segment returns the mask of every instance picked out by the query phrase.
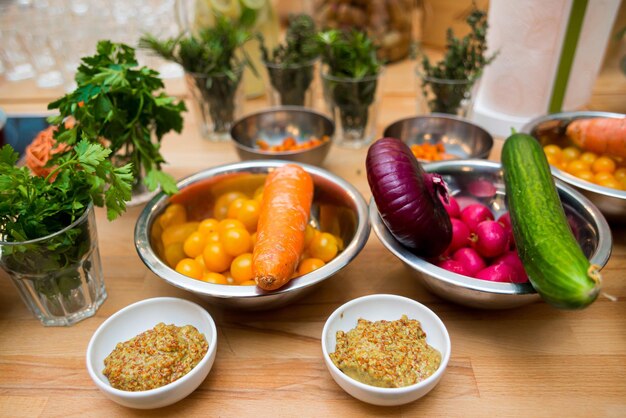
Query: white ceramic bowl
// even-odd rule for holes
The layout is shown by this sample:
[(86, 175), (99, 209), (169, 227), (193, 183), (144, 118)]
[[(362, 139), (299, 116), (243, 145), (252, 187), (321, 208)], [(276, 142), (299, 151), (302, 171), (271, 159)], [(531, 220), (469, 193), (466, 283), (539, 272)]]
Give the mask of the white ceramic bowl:
[[(321, 344), (325, 362), (330, 373), (336, 383), (352, 396), (364, 402), (376, 405), (390, 406), (405, 404), (416, 400), (425, 395), (435, 387), (441, 378), (447, 366), (450, 357), (451, 347), (449, 335), (445, 326), (438, 316), (425, 306), (411, 299), (401, 296), (385, 294), (375, 294), (358, 298), (348, 302), (333, 312), (326, 322), (322, 332)], [(356, 327), (359, 317), (370, 321), (387, 320), (398, 320), (403, 315), (420, 321), (422, 329), (426, 332), (428, 344), (437, 349), (441, 353), (442, 358), (440, 366), (436, 372), (426, 379), (414, 385), (400, 388), (382, 388), (368, 385), (355, 380), (349, 377), (336, 367), (330, 358), (329, 354), (335, 351), (336, 341), (336, 333), (341, 330), (346, 332)]]
[[(189, 395), (204, 381), (212, 366), (215, 358), (217, 345), (217, 331), (214, 321), (207, 311), (198, 305), (183, 299), (168, 297), (160, 297), (137, 302), (126, 307), (111, 316), (96, 330), (89, 343), (86, 356), (87, 369), (96, 386), (110, 399), (124, 406), (141, 409), (160, 408), (174, 403)], [(157, 325), (160, 321), (178, 326), (191, 325), (206, 337), (208, 344), (208, 351), (202, 360), (187, 374), (174, 382), (158, 388), (139, 392), (125, 391), (113, 388), (102, 373), (105, 359), (119, 342), (123, 342)]]

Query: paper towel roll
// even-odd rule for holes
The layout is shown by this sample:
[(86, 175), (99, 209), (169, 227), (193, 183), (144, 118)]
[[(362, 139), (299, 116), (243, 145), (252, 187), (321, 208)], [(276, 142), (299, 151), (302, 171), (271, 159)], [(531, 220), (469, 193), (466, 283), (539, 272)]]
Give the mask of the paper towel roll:
[[(490, 52), (499, 51), (499, 55), (484, 71), (474, 103), (471, 118), (498, 136), (508, 136), (512, 127), (518, 129), (532, 118), (548, 113), (560, 67), (567, 67), (569, 74), (567, 81), (561, 110), (575, 110), (585, 105), (589, 99), (600, 67), (612, 25), (621, 0), (589, 0), (585, 9), (585, 0), (527, 0), (523, 1), (491, 0), (489, 11), (489, 28), (487, 38)], [(570, 22), (572, 7), (584, 8), (575, 11), (579, 14), (584, 13), (578, 41), (571, 45), (564, 44), (569, 25), (575, 25), (575, 21)], [(569, 67), (563, 59), (563, 46), (567, 48), (575, 48), (573, 61)]]

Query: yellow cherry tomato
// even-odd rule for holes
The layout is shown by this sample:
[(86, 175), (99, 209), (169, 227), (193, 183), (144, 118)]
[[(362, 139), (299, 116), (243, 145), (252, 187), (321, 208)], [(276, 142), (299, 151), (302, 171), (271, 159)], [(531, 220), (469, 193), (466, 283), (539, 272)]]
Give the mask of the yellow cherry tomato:
[(335, 238), (332, 234), (328, 233), (322, 233), (314, 237), (310, 245), (309, 252), (313, 258), (318, 258), (325, 262), (332, 260), (336, 255), (338, 251), (337, 243)]
[(256, 231), (259, 218), (260, 208), (260, 204), (257, 200), (249, 199), (243, 202), (237, 213), (236, 219), (242, 222), (248, 231), (252, 232)]
[(546, 155), (546, 158), (548, 162), (550, 165), (558, 168), (562, 165), (562, 161), (560, 158), (553, 155)]
[(164, 231), (167, 228), (172, 225), (181, 224), (187, 221), (187, 215), (185, 207), (180, 204), (170, 204), (160, 216), (159, 221)]
[(179, 261), (186, 258), (183, 248), (183, 242), (175, 242), (164, 247), (164, 254), (163, 254), (165, 261), (171, 268), (175, 268)]
[(224, 274), (226, 280), (226, 284), (233, 285), (237, 284), (232, 276), (231, 272), (228, 270), (223, 273), (223, 276)]
[(582, 170), (578, 172), (574, 175), (579, 178), (586, 181), (593, 182), (594, 178), (594, 173), (590, 170)]
[(198, 227), (198, 232), (199, 232), (205, 235), (209, 235), (210, 233), (215, 232), (217, 231), (217, 227), (219, 223), (218, 219), (212, 218), (208, 218), (201, 221)]
[(211, 283), (216, 284), (220, 284), (224, 285), (228, 284), (225, 276), (219, 273), (217, 273), (208, 271), (203, 274), (202, 280)]
[(576, 173), (585, 170), (589, 170), (590, 166), (590, 164), (580, 159), (577, 159), (572, 161), (568, 163), (566, 167), (566, 171), (571, 174), (576, 175)]
[(552, 144), (550, 144), (543, 147), (544, 152), (549, 161), (552, 159), (554, 162), (558, 164), (561, 161), (562, 157), (562, 151), (560, 147), (556, 145)]
[(616, 169), (614, 173), (613, 173), (615, 178), (619, 181), (623, 181), (626, 180), (626, 167), (622, 167), (617, 169)]
[(615, 179), (611, 173), (603, 172), (599, 172), (594, 175), (594, 177), (593, 182), (599, 184)]
[(219, 242), (208, 242), (203, 251), (203, 256), (206, 268), (211, 271), (218, 272), (222, 272), (228, 269), (233, 259), (233, 257), (226, 252), (223, 245)]
[(578, 159), (585, 162), (589, 165), (594, 164), (592, 163), (596, 160), (597, 156), (595, 153), (591, 152), (583, 152)]
[(562, 158), (563, 161), (567, 162), (572, 161), (576, 159), (580, 156), (581, 152), (578, 148), (571, 146), (563, 149), (561, 154)]
[(253, 199), (259, 202), (259, 204), (262, 200), (263, 196), (264, 186), (261, 186), (255, 190), (253, 195)]
[(228, 218), (221, 221), (220, 222), (217, 228), (218, 233), (220, 233), (220, 234), (227, 229), (234, 228), (241, 228), (245, 229), (245, 225), (240, 221), (236, 219), (232, 219)]
[(220, 240), (219, 236), (219, 232), (215, 231), (216, 232), (209, 233), (206, 238), (206, 242), (219, 242)]
[(228, 208), (231, 202), (239, 198), (246, 198), (245, 194), (237, 191), (231, 191), (233, 192), (228, 192), (219, 196), (215, 203), (214, 208), (214, 217), (218, 220), (224, 220), (227, 216)]
[(201, 254), (196, 257), (195, 258), (196, 262), (198, 262), (202, 267), (204, 272), (206, 269), (206, 267), (204, 263), (204, 259), (202, 254)]
[(243, 205), (248, 199), (245, 197), (240, 197), (231, 202), (228, 207), (227, 214), (227, 218), (230, 219), (237, 219), (237, 214), (238, 216), (239, 211)]
[(177, 243), (178, 242), (183, 243), (189, 235), (195, 232), (198, 226), (198, 222), (184, 222), (186, 223), (172, 225), (166, 228), (161, 236), (163, 245), (167, 246), (173, 243)]
[(251, 239), (252, 247), (256, 246), (257, 240), (257, 232), (255, 232), (251, 234)]
[(175, 269), (177, 272), (189, 277), (200, 280), (203, 276), (203, 269), (201, 265), (195, 260), (191, 258), (184, 258), (178, 262)]
[(318, 231), (313, 227), (309, 224), (308, 223), (305, 230), (304, 247), (305, 249), (309, 247), (313, 239)]
[(326, 264), (323, 260), (316, 258), (307, 258), (302, 260), (299, 264), (298, 269), (298, 274), (303, 275), (311, 272), (320, 268)]
[(236, 283), (240, 284), (243, 282), (248, 281), (253, 279), (252, 266), (252, 253), (243, 253), (236, 257), (232, 262), (230, 268), (231, 277), (232, 276)]
[(188, 236), (184, 242), (184, 246), (183, 246), (185, 254), (189, 257), (194, 258), (202, 254), (202, 253), (207, 241), (207, 239), (205, 235), (197, 231), (195, 231)]
[(604, 187), (621, 190), (622, 188), (622, 183), (614, 178), (615, 177), (609, 177), (597, 182), (597, 184)]
[(226, 253), (234, 257), (250, 251), (252, 247), (252, 241), (249, 232), (244, 228), (230, 228), (226, 229), (220, 233), (220, 241), (224, 248)]
[(253, 280), (249, 280), (239, 283), (239, 285), (244, 286), (255, 286), (256, 284), (257, 283)]
[(593, 172), (596, 173), (602, 172), (613, 173), (616, 169), (616, 164), (614, 160), (609, 157), (601, 156), (594, 161), (591, 166)]

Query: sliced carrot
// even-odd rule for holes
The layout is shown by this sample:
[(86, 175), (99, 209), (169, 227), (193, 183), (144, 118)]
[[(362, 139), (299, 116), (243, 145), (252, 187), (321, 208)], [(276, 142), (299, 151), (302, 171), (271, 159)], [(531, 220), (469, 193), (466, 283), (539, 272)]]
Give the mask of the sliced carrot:
[(266, 180), (261, 205), (257, 230), (257, 241), (253, 251), (252, 267), (255, 282), (261, 288), (267, 290), (275, 290), (286, 284), (294, 275), (301, 255), (304, 249), (305, 231), (309, 218), (313, 195), (313, 181), (309, 174), (298, 165), (290, 164), (277, 168), (269, 174)]

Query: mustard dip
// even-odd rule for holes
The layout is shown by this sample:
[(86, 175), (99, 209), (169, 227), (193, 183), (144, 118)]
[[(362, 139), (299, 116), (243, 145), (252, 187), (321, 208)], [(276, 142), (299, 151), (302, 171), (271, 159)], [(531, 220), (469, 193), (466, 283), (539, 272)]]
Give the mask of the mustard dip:
[(142, 391), (161, 387), (180, 378), (189, 372), (197, 365), (207, 352), (208, 348), (207, 339), (195, 327), (188, 325), (180, 327), (159, 323), (152, 329), (148, 330), (125, 342), (118, 343), (116, 347), (104, 360), (105, 367), (103, 373), (108, 379), (113, 388), (128, 391)]
[(373, 322), (360, 318), (356, 327), (348, 332), (340, 331), (336, 333), (337, 342), (335, 352), (330, 354), (330, 358), (339, 369), (353, 379), (372, 386), (391, 388), (405, 387), (419, 382), (426, 379), (438, 369), (441, 363), (441, 353), (426, 343), (426, 334), (422, 329), (418, 320), (409, 319), (404, 314), (399, 320), (393, 321), (384, 320)]

